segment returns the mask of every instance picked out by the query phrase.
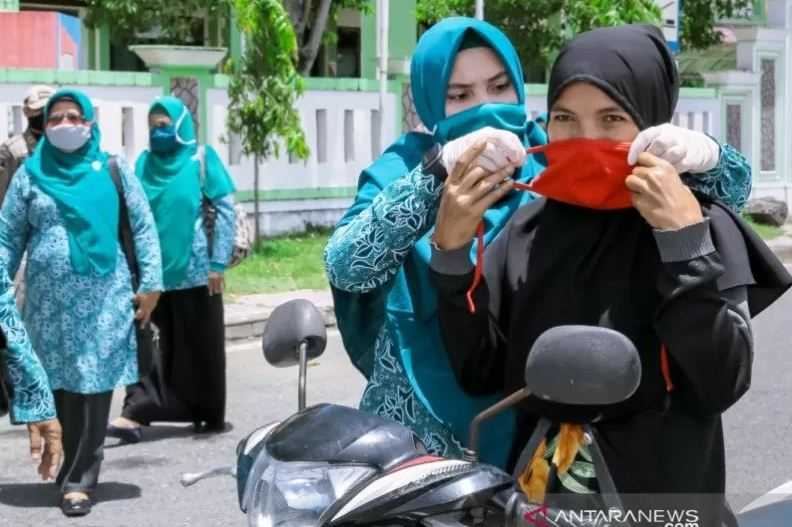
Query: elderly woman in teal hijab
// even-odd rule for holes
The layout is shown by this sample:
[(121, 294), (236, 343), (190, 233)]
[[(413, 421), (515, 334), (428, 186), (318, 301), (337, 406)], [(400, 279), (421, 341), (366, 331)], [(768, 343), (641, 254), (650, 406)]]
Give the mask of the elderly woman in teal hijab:
[[(440, 340), (435, 290), (428, 277), (431, 238), (446, 175), (455, 172), (457, 160), (470, 157), (472, 149), (486, 145), (473, 162), (491, 173), (477, 184), (485, 205), (483, 241), (489, 244), (521, 205), (535, 198), (530, 192), (508, 192), (499, 184), (504, 168), (513, 166), (514, 176), (523, 183), (533, 178), (544, 168), (537, 156), (526, 156), (524, 148), (547, 143), (543, 120), (529, 121), (526, 115), (523, 73), (515, 49), (504, 34), (491, 24), (469, 18), (455, 17), (437, 23), (420, 38), (411, 63), (411, 88), (418, 115), (429, 133), (407, 132), (360, 175), (356, 200), (340, 221), (325, 250), (325, 262), (334, 297), (337, 320), (347, 352), (368, 381), (359, 407), (409, 426), (433, 454), (460, 457), (471, 419), (496, 400), (468, 395), (458, 385)], [(750, 167), (741, 155), (726, 145), (722, 147), (704, 135), (675, 127), (671, 130), (648, 130), (636, 140), (635, 147), (648, 148), (671, 163), (686, 163), (686, 172), (697, 172), (695, 186), (703, 192), (742, 206), (750, 190)], [(487, 424), (481, 438), (481, 458), (503, 467), (511, 447), (514, 417), (508, 413)], [(475, 259), (477, 248), (475, 243), (470, 256)]]
[[(129, 442), (139, 442), (142, 436), (141, 427), (155, 421), (193, 422), (197, 431), (219, 432), (225, 430), (225, 404), (226, 394), (224, 321), (222, 296), (224, 271), (232, 256), (235, 231), (234, 185), (216, 151), (209, 146), (198, 146), (191, 113), (179, 98), (168, 96), (156, 99), (149, 111), (150, 149), (142, 154), (136, 164), (136, 171), (151, 205), (158, 230), (163, 262), (164, 293), (152, 318), (160, 333), (162, 363), (141, 382), (129, 387), (121, 416), (109, 427), (109, 434)], [(216, 212), (210, 239), (205, 221), (204, 209), (210, 202)]]
[(60, 90), (49, 101), (45, 111), (45, 135), (35, 151), (14, 176), (0, 214), (0, 263), (12, 277), (16, 272), (23, 254), (27, 251), (27, 290), (23, 316), (33, 349), (38, 353), (53, 391), (57, 415), (63, 427), (64, 461), (56, 480), (62, 491), (61, 510), (68, 516), (86, 515), (91, 509), (91, 493), (96, 487), (103, 455), (103, 446), (113, 389), (138, 381), (135, 317), (143, 324), (149, 319), (162, 289), (161, 258), (153, 217), (140, 184), (122, 159), (118, 160), (121, 184), (134, 240), (140, 275), (139, 289), (133, 292), (130, 272), (119, 242), (119, 193), (110, 174), (109, 156), (100, 149), (100, 134), (91, 100), (79, 90)]

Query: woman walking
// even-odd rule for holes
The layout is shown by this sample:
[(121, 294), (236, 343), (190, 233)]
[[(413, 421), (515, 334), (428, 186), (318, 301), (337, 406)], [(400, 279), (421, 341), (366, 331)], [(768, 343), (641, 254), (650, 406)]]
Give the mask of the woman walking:
[(61, 510), (68, 516), (86, 515), (91, 511), (91, 494), (97, 485), (113, 388), (137, 382), (138, 374), (134, 318), (145, 324), (155, 307), (161, 287), (161, 259), (152, 215), (142, 189), (124, 162), (118, 163), (124, 198), (134, 238), (141, 283), (136, 295), (132, 289), (130, 272), (119, 242), (119, 194), (112, 178), (108, 154), (100, 150), (100, 134), (91, 100), (79, 90), (61, 90), (51, 97), (45, 111), (46, 134), (34, 153), (14, 175), (0, 214), (0, 263), (11, 277), (16, 273), (22, 254), (27, 252), (26, 295), (23, 318), (32, 344), (41, 359), (53, 390), (57, 415), (63, 426), (64, 462), (56, 480), (62, 491)]
[[(192, 116), (180, 99), (168, 96), (157, 99), (149, 109), (150, 147), (137, 161), (136, 170), (152, 207), (162, 249), (164, 293), (152, 318), (160, 333), (162, 364), (142, 382), (128, 387), (122, 415), (109, 426), (108, 434), (134, 444), (142, 439), (141, 427), (156, 421), (193, 422), (197, 431), (219, 432), (224, 430), (226, 394), (224, 317), (222, 295), (224, 283), (223, 273), (233, 254), (235, 221), (233, 200), (234, 184), (214, 149), (197, 144)], [(207, 230), (205, 209), (210, 206), (216, 211), (213, 228)]]

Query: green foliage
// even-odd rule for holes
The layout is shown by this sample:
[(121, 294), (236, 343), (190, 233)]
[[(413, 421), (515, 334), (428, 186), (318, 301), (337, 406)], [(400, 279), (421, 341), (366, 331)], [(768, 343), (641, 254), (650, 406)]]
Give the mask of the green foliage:
[[(528, 2), (521, 0), (487, 0), (485, 11), (486, 19), (502, 29), (515, 45), (527, 71), (547, 68), (564, 42), (577, 33), (598, 27), (640, 22), (659, 22), (660, 12), (653, 0), (532, 0)], [(420, 23), (431, 24), (444, 17), (455, 15), (473, 16), (475, 4), (474, 0), (417, 0), (417, 16)]]
[(324, 267), (323, 252), (330, 234), (330, 230), (312, 229), (305, 233), (260, 240), (257, 244), (253, 254), (239, 265), (226, 272), (226, 291), (232, 295), (289, 291), (301, 289), (325, 289), (329, 288)]
[[(517, 48), (527, 73), (547, 68), (564, 42), (576, 34), (593, 28), (640, 22), (659, 23), (661, 14), (655, 0), (530, 0), (487, 0), (485, 11), (486, 19), (505, 31)], [(681, 18), (682, 24), (680, 38), (682, 49), (704, 49), (720, 41), (720, 35), (714, 29), (716, 21), (744, 16), (744, 12), (753, 5), (753, 0), (683, 0), (684, 14)], [(418, 0), (417, 13), (419, 22), (429, 25), (444, 17), (455, 15), (473, 16), (475, 0)]]
[(154, 41), (171, 44), (189, 44), (201, 39), (203, 34), (203, 17), (216, 17), (226, 15), (228, 7), (225, 1), (212, 0), (86, 0), (87, 9), (86, 24), (90, 27), (105, 25), (112, 28), (111, 37), (118, 42), (127, 42), (135, 40), (135, 35), (158, 27), (162, 35)]
[(297, 41), (288, 14), (279, 0), (231, 0), (237, 22), (245, 40), (244, 53), (238, 62), (229, 61), (226, 67), (231, 79), (228, 91), (230, 101), (228, 123), (229, 129), (242, 137), (244, 153), (266, 157), (279, 155), (281, 140), (285, 144), (287, 151), (298, 158), (304, 159), (308, 157), (309, 151), (295, 105), (297, 99), (303, 92), (303, 81), (296, 69), (298, 57)]
[[(196, 41), (195, 35), (202, 35), (204, 18), (229, 16), (229, 8), (233, 10), (246, 43), (244, 54), (237, 63), (228, 59), (225, 67), (231, 78), (229, 89), (230, 106), (229, 129), (241, 135), (245, 154), (266, 157), (279, 154), (281, 141), (292, 155), (302, 159), (307, 158), (309, 153), (298, 114), (294, 107), (296, 100), (303, 92), (303, 82), (296, 69), (299, 49), (291, 21), (280, 0), (87, 0), (87, 24), (94, 26), (108, 24), (112, 29), (113, 38), (121, 42), (140, 41), (135, 35), (158, 27), (161, 32), (160, 42), (171, 44), (188, 44)], [(345, 4), (367, 3), (364, 0), (346, 0)]]
[(661, 11), (654, 0), (572, 0), (566, 2), (563, 8), (566, 36), (570, 38), (578, 33), (599, 27), (607, 27), (637, 22), (657, 23), (661, 22)]
[(328, 22), (337, 20), (338, 13), (344, 8), (356, 9), (364, 13), (370, 12), (373, 7), (373, 1), (366, 0), (282, 0), (282, 4), (288, 13), (296, 34), (299, 50), (299, 61), (298, 70), (304, 75), (309, 75), (312, 69), (320, 47), (322, 43), (332, 45), (338, 37), (334, 31), (327, 31)]
[(755, 0), (684, 0), (683, 5), (684, 14), (681, 18), (681, 42), (684, 49), (703, 49), (721, 42), (720, 34), (714, 30), (717, 20), (741, 18), (752, 8)]
[[(337, 25), (339, 12), (345, 8), (353, 9), (358, 11), (362, 14), (367, 14), (373, 12), (374, 2), (371, 0), (338, 0), (332, 3), (330, 17), (333, 21)], [(323, 43), (327, 45), (334, 45), (337, 43), (338, 37), (337, 33), (333, 31), (328, 31), (324, 30)]]
[(764, 240), (771, 240), (779, 237), (783, 235), (784, 231), (782, 228), (771, 225), (759, 224), (746, 215), (743, 215), (743, 218), (756, 233)]

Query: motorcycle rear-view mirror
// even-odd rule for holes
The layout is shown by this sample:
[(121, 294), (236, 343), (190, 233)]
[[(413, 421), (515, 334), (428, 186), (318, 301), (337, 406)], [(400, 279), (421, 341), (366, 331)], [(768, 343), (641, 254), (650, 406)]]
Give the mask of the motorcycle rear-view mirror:
[(303, 410), (306, 405), (306, 378), (307, 362), (322, 355), (328, 342), (324, 318), (314, 304), (304, 299), (295, 299), (275, 307), (267, 322), (262, 337), (262, 346), (265, 359), (271, 365), (281, 368), (299, 365), (298, 409)]
[(537, 339), (532, 347), (525, 366), (525, 381), (527, 390), (533, 395), (549, 401), (566, 404), (585, 405), (601, 405), (614, 404), (628, 399), (638, 387), (641, 377), (641, 365), (637, 350), (629, 338), (619, 332), (602, 327), (569, 325), (555, 327), (546, 331)]
[(262, 342), (264, 357), (269, 364), (279, 368), (295, 366), (300, 363), (300, 347), (304, 345), (307, 359), (312, 360), (322, 355), (326, 346), (327, 338), (324, 318), (317, 308), (308, 300), (296, 299), (280, 305), (273, 311), (268, 320), (263, 333)]

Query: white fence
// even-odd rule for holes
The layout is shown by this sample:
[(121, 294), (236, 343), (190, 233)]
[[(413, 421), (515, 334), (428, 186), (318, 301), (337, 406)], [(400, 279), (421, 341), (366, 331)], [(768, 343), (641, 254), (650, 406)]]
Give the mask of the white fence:
[[(350, 91), (314, 90), (306, 92), (297, 105), (310, 150), (310, 157), (304, 161), (293, 159), (282, 149), (280, 156), (261, 163), (259, 188), (262, 193), (260, 223), (263, 233), (270, 234), (303, 229), (307, 224), (332, 225), (349, 205), (361, 171), (377, 157), (384, 146), (391, 144), (397, 135), (402, 113), (400, 94), (388, 93), (384, 107), (385, 137), (379, 138), (379, 101), (377, 91)], [(150, 103), (162, 90), (158, 87), (122, 86), (76, 86), (88, 94), (95, 104), (102, 133), (102, 146), (106, 151), (123, 154), (132, 162), (148, 145), (147, 111)], [(239, 141), (232, 137), (227, 141), (226, 125), (228, 98), (225, 89), (210, 89), (207, 93), (207, 141), (216, 148), (226, 162), (239, 190), (249, 198), (254, 185), (254, 161), (242, 155)], [(726, 112), (733, 95), (725, 86), (719, 89), (683, 90), (674, 119), (675, 124), (708, 133), (723, 142), (726, 138)], [(0, 84), (0, 139), (23, 129), (25, 124), (20, 105), (28, 86), (24, 84)], [(546, 110), (542, 87), (532, 86), (526, 101), (530, 116), (534, 117)], [(750, 160), (759, 148), (751, 138), (751, 122), (744, 123), (738, 137), (744, 138), (742, 146)], [(253, 212), (253, 203), (248, 203), (249, 211)]]
[[(102, 135), (102, 148), (107, 151), (123, 155), (133, 161), (148, 144), (148, 121), (147, 116), (148, 108), (152, 100), (161, 93), (161, 89), (156, 87), (114, 86), (79, 86), (73, 86), (83, 91), (91, 98), (95, 106)], [(21, 105), (29, 86), (24, 84), (0, 84), (0, 140), (23, 130), (26, 125)]]
[[(311, 154), (307, 160), (292, 159), (282, 148), (280, 157), (263, 161), (260, 165), (260, 189), (262, 196), (260, 221), (263, 233), (270, 234), (304, 229), (307, 224), (332, 225), (349, 205), (360, 172), (376, 158), (384, 146), (391, 144), (396, 138), (400, 98), (388, 92), (384, 104), (385, 136), (380, 138), (379, 93), (370, 91), (317, 91), (306, 92), (297, 105)], [(148, 145), (148, 129), (147, 114), (150, 102), (162, 92), (158, 87), (116, 86), (74, 86), (84, 91), (94, 102), (102, 135), (102, 149), (124, 155), (132, 162)], [(250, 157), (242, 156), (239, 141), (227, 135), (226, 124), (228, 99), (226, 90), (210, 89), (207, 93), (207, 141), (214, 146), (226, 162), (239, 191), (252, 191), (254, 187), (254, 160)], [(0, 140), (23, 130), (26, 124), (21, 105), (29, 84), (0, 84)], [(248, 208), (252, 213), (254, 204), (248, 203)]]
[[(679, 126), (707, 133), (720, 139), (721, 131), (721, 105), (719, 95), (713, 90), (683, 90), (674, 115), (673, 123)], [(546, 110), (546, 95), (528, 95), (526, 102), (529, 114), (534, 119)]]
[[(260, 189), (264, 191), (333, 188), (347, 188), (355, 185), (359, 173), (378, 156), (382, 145), (386, 146), (395, 140), (397, 132), (397, 98), (393, 93), (386, 96), (384, 114), (386, 135), (380, 140), (379, 93), (356, 91), (308, 91), (298, 102), (297, 106), (310, 150), (310, 156), (306, 161), (291, 159), (283, 148), (279, 157), (262, 162)], [(160, 87), (113, 86), (74, 86), (84, 91), (94, 102), (102, 135), (102, 148), (110, 152), (123, 154), (132, 161), (148, 146), (148, 131), (147, 112), (152, 100), (161, 93)], [(239, 142), (232, 137), (226, 143), (227, 94), (225, 90), (209, 89), (207, 95), (209, 126), (207, 132), (208, 142), (217, 149), (226, 162), (240, 190), (253, 190), (253, 159), (242, 156)], [(23, 130), (26, 125), (21, 103), (29, 86), (25, 84), (0, 84), (0, 140)]]
[[(273, 191), (282, 190), (334, 188), (347, 188), (355, 186), (360, 172), (378, 156), (382, 145), (387, 146), (395, 140), (397, 129), (397, 97), (389, 93), (386, 98), (384, 110), (386, 136), (379, 141), (379, 98), (377, 92), (347, 91), (307, 91), (297, 104), (311, 156), (305, 161), (292, 159), (282, 149), (279, 157), (262, 162), (260, 166), (260, 189)], [(225, 142), (228, 97), (226, 91), (215, 89), (208, 92), (209, 132), (207, 139), (229, 162), (229, 166), (240, 189), (253, 189), (254, 168), (252, 159), (241, 156), (239, 142), (233, 138)]]
[[(396, 104), (400, 102), (396, 95), (389, 93), (386, 99), (384, 115), (386, 136), (379, 140), (379, 125), (378, 94), (374, 92), (354, 91), (308, 91), (298, 102), (298, 109), (311, 153), (306, 161), (291, 159), (283, 148), (279, 157), (263, 161), (260, 166), (260, 190), (265, 191), (279, 191), (338, 188), (347, 189), (355, 186), (360, 172), (378, 156), (382, 148), (396, 140), (398, 114)], [(76, 86), (91, 97), (95, 105), (102, 134), (102, 148), (110, 152), (121, 153), (133, 161), (148, 144), (147, 110), (152, 100), (161, 93), (159, 87), (134, 87)], [(207, 93), (208, 119), (207, 141), (216, 148), (226, 162), (240, 190), (253, 190), (253, 159), (241, 155), (241, 147), (235, 137), (228, 137), (226, 126), (228, 97), (225, 90), (211, 88)], [(721, 101), (716, 97), (681, 97), (674, 120), (676, 124), (709, 133), (717, 137), (721, 136)], [(0, 84), (0, 140), (22, 130), (26, 123), (20, 107), (28, 86), (23, 84)], [(545, 98), (535, 94), (526, 100), (529, 113), (533, 118), (545, 111)]]

